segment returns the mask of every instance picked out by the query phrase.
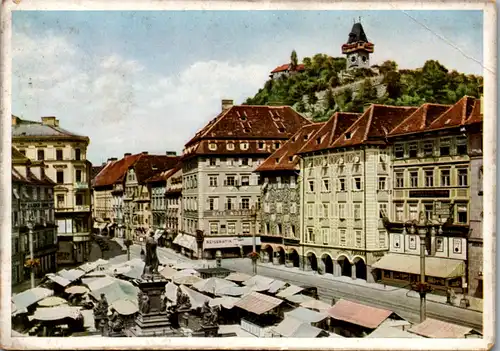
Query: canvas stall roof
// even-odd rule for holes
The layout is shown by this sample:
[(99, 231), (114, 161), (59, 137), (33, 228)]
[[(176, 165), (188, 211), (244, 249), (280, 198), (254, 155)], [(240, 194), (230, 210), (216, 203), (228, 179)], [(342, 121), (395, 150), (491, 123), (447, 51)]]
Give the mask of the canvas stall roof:
[(340, 335), (333, 332), (329, 332), (328, 334), (330, 335), (327, 337), (334, 338), (344, 338), (344, 337)]
[(325, 311), (332, 307), (331, 305), (327, 303), (320, 300), (312, 299), (314, 300), (309, 300), (302, 303), (299, 305), (302, 307), (314, 310)]
[(144, 270), (144, 261), (142, 265), (137, 265), (129, 267), (129, 269), (121, 274), (124, 275), (122, 276), (133, 279), (138, 279), (141, 277)]
[(179, 262), (174, 265), (173, 268), (179, 270), (192, 269), (196, 267), (196, 264), (191, 262)]
[(345, 321), (357, 325), (372, 329), (376, 328), (394, 312), (378, 308), (342, 299), (329, 309), (326, 312), (334, 319)]
[(93, 310), (91, 310), (81, 309), (80, 311), (83, 316), (84, 320), (84, 327), (90, 330), (91, 331), (95, 330), (95, 322)]
[(133, 300), (133, 301), (126, 299), (122, 299), (114, 301), (110, 306), (110, 307), (114, 308), (120, 315), (131, 315), (137, 312), (138, 312), (137, 300)]
[(223, 334), (221, 335), (228, 334), (236, 334), (235, 337), (251, 337), (255, 338), (256, 336), (246, 331), (241, 328), (241, 325), (237, 324), (233, 325), (219, 325), (218, 334)]
[(192, 285), (202, 281), (202, 278), (192, 275), (187, 275), (181, 274), (183, 275), (177, 275), (173, 277), (173, 282), (180, 285)]
[(472, 330), (472, 328), (462, 326), (433, 319), (427, 318), (423, 323), (417, 324), (413, 326), (408, 331), (415, 334), (428, 338), (464, 338), (466, 334), (470, 333)]
[(179, 274), (192, 275), (198, 276), (201, 274), (198, 271), (193, 268), (185, 268), (187, 269), (183, 269), (178, 272)]
[(315, 300), (312, 297), (300, 294), (295, 295), (286, 297), (286, 300), (293, 303), (300, 304), (311, 300)]
[(17, 310), (24, 309), (41, 300), (54, 294), (52, 290), (40, 287), (36, 287), (31, 289), (24, 291), (12, 297), (11, 300), (15, 305)]
[(190, 300), (191, 304), (191, 309), (195, 309), (199, 307), (202, 307), (206, 300), (210, 302), (212, 299), (209, 297), (196, 291), (189, 288), (181, 284), (180, 289), (186, 294), (187, 294)]
[(55, 274), (51, 273), (45, 275), (50, 280), (59, 285), (63, 287), (65, 287), (71, 283), (71, 281), (65, 278)]
[(287, 284), (286, 282), (279, 280), (274, 280), (270, 285), (268, 291), (270, 293), (274, 294), (277, 292)]
[(103, 276), (105, 277), (91, 278), (85, 278), (81, 280), (83, 284), (88, 286), (91, 291), (93, 291), (101, 289), (116, 282), (118, 279), (108, 276)]
[(397, 327), (393, 327), (386, 325), (382, 324), (370, 334), (365, 337), (370, 338), (423, 338), (420, 336), (401, 329)]
[(303, 338), (313, 338), (318, 336), (322, 331), (322, 329), (312, 326), (308, 323), (291, 317), (285, 317), (285, 319), (275, 327), (273, 329), (274, 332), (279, 334), (284, 337)]
[(242, 283), (247, 286), (262, 285), (262, 286), (265, 285), (270, 286), (274, 279), (266, 277), (259, 275), (255, 275)]
[(223, 278), (230, 281), (239, 282), (243, 282), (251, 278), (251, 276), (247, 274), (238, 272), (232, 272), (227, 277)]
[(103, 259), (99, 259), (96, 261), (92, 262), (88, 262), (78, 267), (78, 269), (82, 270), (87, 273), (94, 270), (100, 266), (104, 266), (105, 265), (109, 262)]
[(65, 305), (61, 305), (61, 306), (37, 308), (33, 316), (29, 316), (29, 319), (33, 320), (46, 321), (51, 321), (60, 320), (66, 318), (71, 318), (76, 319), (80, 312), (80, 307), (77, 307)]
[(57, 272), (57, 276), (58, 275), (72, 282), (82, 277), (85, 273), (85, 272), (79, 269), (72, 269), (68, 270), (64, 269)]
[(209, 304), (211, 306), (221, 306), (227, 309), (232, 309), (237, 301), (239, 301), (239, 298), (232, 297), (228, 296), (223, 296), (225, 297), (220, 297), (212, 299)]
[(117, 300), (123, 299), (127, 299), (133, 301), (137, 300), (137, 295), (139, 291), (137, 287), (130, 283), (125, 281), (117, 280), (111, 284), (101, 287), (98, 289), (92, 290), (91, 295), (97, 300), (99, 300), (101, 294), (104, 294), (109, 304), (110, 304)]
[(173, 276), (179, 272), (175, 269), (170, 267), (165, 267), (159, 272), (164, 278), (168, 279), (172, 279)]
[(236, 306), (254, 314), (260, 315), (269, 311), (275, 308), (281, 304), (283, 300), (256, 292), (251, 292), (240, 299), (235, 305)]
[(303, 307), (299, 307), (289, 312), (285, 312), (285, 318), (290, 317), (309, 323), (316, 323), (321, 321), (329, 317), (330, 316), (326, 313), (317, 312)]
[(212, 278), (205, 279), (193, 284), (193, 288), (197, 289), (198, 291), (212, 293), (212, 294), (216, 294), (220, 289), (231, 287), (236, 287), (237, 285), (233, 282), (221, 278), (215, 277), (210, 277)]
[(14, 330), (11, 330), (11, 337), (26, 337), (27, 335), (21, 333)]
[(65, 304), (67, 304), (67, 300), (64, 299), (60, 297), (54, 296), (49, 296), (51, 297), (47, 297), (42, 300), (38, 302), (38, 305), (44, 307), (50, 307), (57, 306)]
[(166, 284), (165, 289), (165, 294), (168, 300), (172, 301), (172, 302), (176, 303), (177, 297), (178, 286), (171, 282), (170, 282)]
[[(435, 257), (426, 257), (425, 266), (425, 275), (440, 278), (449, 278), (460, 277), (465, 274), (465, 264), (463, 260), (450, 259)], [(382, 269), (413, 274), (420, 274), (420, 257), (415, 255), (395, 254), (387, 254), (378, 261), (373, 264), (372, 268)]]
[(241, 296), (246, 294), (252, 291), (253, 290), (249, 287), (245, 286), (242, 287), (236, 286), (232, 287), (228, 287), (219, 289), (221, 290), (216, 291), (216, 295), (223, 296), (225, 295), (230, 296)]
[(299, 286), (291, 285), (286, 288), (278, 293), (276, 296), (279, 297), (285, 298), (297, 294), (303, 290), (305, 289)]

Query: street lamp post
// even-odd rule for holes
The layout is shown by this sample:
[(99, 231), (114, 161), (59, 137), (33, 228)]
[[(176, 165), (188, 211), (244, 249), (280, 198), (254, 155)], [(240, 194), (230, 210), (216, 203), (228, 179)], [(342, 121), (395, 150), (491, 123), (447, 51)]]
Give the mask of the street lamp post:
[[(257, 229), (256, 222), (257, 213), (256, 215), (256, 209), (254, 205), (252, 205), (251, 210), (251, 214), (254, 220), (254, 222), (252, 234), (252, 252), (255, 253), (256, 253), (256, 233), (255, 233)], [(252, 258), (252, 263), (253, 273), (256, 274), (257, 274), (257, 259)]]
[(30, 219), (27, 224), (29, 237), (28, 236), (29, 241), (29, 245), (30, 257), (31, 265), (30, 270), (31, 268), (30, 274), (30, 278), (31, 288), (35, 288), (35, 275), (34, 271), (35, 267), (34, 262), (34, 255), (33, 234), (33, 221), (30, 217)]

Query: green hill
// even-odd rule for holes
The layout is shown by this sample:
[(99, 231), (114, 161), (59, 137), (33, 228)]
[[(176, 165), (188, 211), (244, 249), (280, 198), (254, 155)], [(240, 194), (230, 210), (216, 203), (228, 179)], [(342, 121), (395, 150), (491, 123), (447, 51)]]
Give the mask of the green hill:
[[(425, 102), (445, 104), (453, 104), (465, 95), (479, 97), (479, 88), (482, 84), (482, 76), (467, 75), (454, 71), (450, 71), (437, 61), (431, 60), (427, 61), (422, 68), (413, 70), (399, 70), (395, 61), (386, 61), (380, 66), (372, 66), (372, 69), (360, 69), (344, 72), (346, 64), (345, 58), (335, 58), (320, 53), (311, 58), (307, 57), (303, 59), (305, 71), (273, 80), (269, 79), (255, 96), (247, 99), (246, 104), (253, 105), (287, 105), (292, 106), (299, 112), (307, 114), (315, 121), (321, 121), (330, 117), (332, 113), (337, 111), (352, 112), (362, 112), (365, 105), (372, 103), (395, 105), (418, 106)], [(296, 58), (292, 55), (292, 61)]]

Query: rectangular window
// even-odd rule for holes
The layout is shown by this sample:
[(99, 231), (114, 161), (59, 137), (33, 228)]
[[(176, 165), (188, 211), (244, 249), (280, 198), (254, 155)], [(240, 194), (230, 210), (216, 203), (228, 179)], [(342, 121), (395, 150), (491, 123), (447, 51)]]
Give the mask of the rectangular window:
[(468, 184), (468, 170), (464, 168), (460, 168), (462, 169), (457, 169), (458, 181), (458, 185), (461, 186), (467, 186)]
[(379, 217), (382, 218), (388, 218), (387, 203), (379, 203)]
[(433, 154), (433, 147), (434, 149), (433, 141), (425, 141), (423, 145), (423, 150), (424, 156), (432, 156)]
[(338, 186), (338, 191), (344, 192), (345, 190), (346, 192), (346, 183), (344, 178), (339, 178), (338, 181), (339, 181)]
[(215, 158), (209, 158), (209, 166), (216, 166), (217, 162), (217, 159)]
[(227, 211), (228, 210), (234, 210), (235, 205), (232, 198), (227, 198), (226, 207), (225, 205)]
[(291, 176), (290, 179), (290, 188), (296, 188), (296, 180), (295, 176)]
[(384, 248), (386, 245), (386, 239), (385, 241), (386, 235), (385, 231), (379, 231), (378, 236), (379, 242), (379, 246), (380, 248)]
[(277, 202), (276, 205), (276, 211), (277, 213), (281, 213), (283, 212), (283, 208), (282, 204), (283, 206), (282, 202)]
[(235, 235), (236, 229), (236, 223), (232, 222), (227, 224), (228, 234), (231, 235)]
[(292, 224), (290, 227), (290, 237), (292, 237), (292, 238), (296, 236), (296, 229), (295, 225)]
[(63, 160), (63, 150), (61, 149), (57, 149), (56, 152), (56, 160)]
[(309, 192), (314, 192), (314, 180), (309, 180), (308, 185), (309, 183), (309, 189), (308, 187)]
[(315, 241), (314, 228), (309, 227), (308, 229), (307, 227), (307, 241), (309, 242), (313, 242)]
[(307, 214), (309, 218), (313, 218), (314, 216), (314, 204), (310, 203), (308, 203), (307, 206)]
[(241, 178), (241, 185), (244, 186), (249, 186), (250, 184), (250, 177), (247, 175), (243, 175)]
[(219, 231), (219, 224), (216, 222), (211, 222), (210, 225), (210, 234), (213, 235), (217, 235)]
[(75, 174), (76, 182), (81, 182), (82, 180), (82, 172), (83, 171), (79, 170), (74, 171), (76, 172)]
[(414, 203), (415, 204), (409, 204), (409, 219), (412, 220), (417, 220), (418, 218), (418, 204)]
[(212, 210), (217, 210), (216, 202), (216, 198), (210, 198), (208, 199), (209, 203), (209, 210), (214, 211)]
[(340, 238), (340, 244), (341, 246), (345, 246), (346, 244), (346, 231), (345, 229), (341, 229), (339, 232)]
[(345, 203), (339, 203), (338, 206), (338, 213), (339, 219), (344, 219), (346, 218), (345, 213)]
[(356, 230), (355, 233), (356, 246), (359, 247), (361, 247), (362, 243), (362, 231), (358, 230)]
[(241, 165), (246, 166), (248, 166), (249, 162), (248, 158), (242, 158), (241, 161)]
[(290, 208), (290, 213), (292, 214), (296, 214), (297, 212), (297, 205), (294, 201), (294, 203), (291, 203)]
[(361, 204), (357, 203), (356, 203), (352, 206), (354, 206), (354, 219), (357, 220), (361, 219)]
[(442, 156), (446, 156), (450, 155), (450, 150), (451, 142), (449, 138), (442, 138), (441, 140), (440, 138), (440, 143), (439, 148), (440, 146), (440, 155)]
[(425, 170), (425, 186), (428, 187), (433, 187), (434, 185), (434, 181), (433, 183), (434, 177), (434, 171), (432, 170)]
[(232, 158), (228, 158), (227, 161), (227, 166), (233, 166), (234, 164), (234, 160)]
[(83, 204), (83, 195), (81, 194), (76, 194), (75, 197), (75, 202), (77, 206), (82, 206)]
[(467, 208), (467, 204), (458, 204), (457, 207), (457, 222), (462, 224), (466, 224), (468, 221)]
[(64, 171), (57, 171), (56, 176), (58, 185), (59, 184), (64, 184)]
[(81, 160), (81, 150), (79, 149), (75, 149), (75, 160)]
[(250, 234), (250, 223), (246, 222), (243, 222), (242, 225), (242, 233), (245, 234)]
[(441, 237), (436, 237), (436, 251), (439, 252), (443, 252), (444, 250), (444, 239)]
[(394, 152), (395, 158), (402, 159), (400, 158), (404, 158), (404, 144), (396, 144), (394, 148)]
[(353, 190), (357, 191), (362, 190), (362, 182), (361, 177), (354, 177), (353, 180)]
[(395, 188), (403, 188), (404, 186), (404, 173), (402, 172), (398, 172), (396, 173), (395, 174)]
[(418, 186), (418, 171), (411, 171), (410, 174), (410, 179), (411, 187), (413, 188), (417, 188)]
[(218, 176), (216, 175), (212, 175), (214, 176), (209, 176), (209, 186), (212, 187), (217, 187), (218, 185)]
[(22, 150), (20, 149), (19, 151), (22, 155), (26, 156), (26, 150)]
[(439, 172), (441, 172), (441, 186), (443, 187), (452, 185), (451, 184), (450, 179), (450, 170), (448, 169), (443, 169)]
[(261, 199), (259, 195), (256, 199), (256, 205), (255, 209), (258, 210), (262, 209), (261, 208)]
[(329, 186), (329, 179), (323, 179), (323, 186), (322, 190), (325, 192), (329, 192), (330, 191)]
[(37, 150), (37, 160), (39, 160), (40, 161), (45, 159), (45, 154), (43, 149), (39, 150)]
[(431, 203), (427, 204), (424, 204), (424, 210), (426, 218), (429, 221), (433, 219), (433, 215), (434, 211), (433, 208), (433, 204), (429, 204)]
[(418, 153), (418, 143), (416, 142), (413, 142), (409, 143), (409, 157), (412, 158), (416, 158)]
[(403, 222), (404, 220), (404, 204), (402, 203), (396, 203), (395, 207), (396, 221), (399, 222)]
[(245, 210), (250, 209), (250, 198), (242, 198), (241, 207), (241, 209)]
[(360, 164), (354, 164), (353, 167), (353, 173), (355, 174), (360, 173)]
[(225, 186), (235, 186), (235, 177), (233, 176), (228, 176), (226, 177)]
[(386, 177), (379, 177), (378, 180), (378, 190), (386, 190)]
[(467, 155), (467, 137), (462, 136), (456, 138), (456, 150), (457, 155)]
[(324, 218), (328, 218), (329, 216), (329, 203), (324, 203), (322, 204), (323, 210), (322, 208), (323, 212), (322, 217)]
[(324, 245), (325, 243), (325, 245), (329, 243), (329, 228), (322, 228), (322, 241)]

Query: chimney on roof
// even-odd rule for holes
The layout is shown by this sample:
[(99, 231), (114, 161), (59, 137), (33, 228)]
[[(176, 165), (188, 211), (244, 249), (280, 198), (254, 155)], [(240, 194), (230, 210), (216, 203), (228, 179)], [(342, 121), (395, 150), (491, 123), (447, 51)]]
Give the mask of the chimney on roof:
[(124, 153), (124, 158), (132, 155), (131, 153)]
[(12, 115), (12, 125), (17, 125), (17, 122), (18, 118), (16, 116)]
[(221, 104), (222, 111), (225, 111), (233, 106), (233, 100), (231, 99), (222, 99)]
[(140, 154), (147, 155), (148, 155), (148, 151), (144, 151)]
[(169, 156), (176, 156), (176, 151), (166, 151), (166, 155)]
[(117, 161), (117, 158), (113, 158), (115, 157), (111, 158), (108, 158), (107, 163), (114, 162), (112, 161)]
[(59, 120), (55, 118), (57, 117), (52, 116), (49, 116), (45, 117), (41, 117), (42, 123), (44, 125), (58, 127), (59, 125)]

